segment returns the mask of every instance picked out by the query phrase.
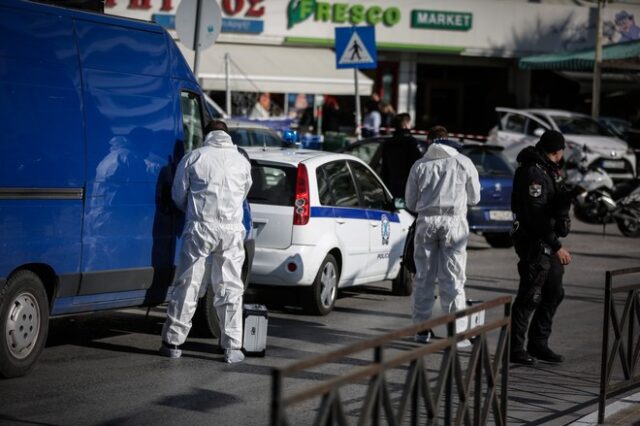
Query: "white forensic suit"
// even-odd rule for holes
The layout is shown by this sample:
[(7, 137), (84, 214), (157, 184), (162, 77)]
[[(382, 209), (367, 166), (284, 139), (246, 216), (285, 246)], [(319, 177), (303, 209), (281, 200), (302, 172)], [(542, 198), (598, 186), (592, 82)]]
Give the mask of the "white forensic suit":
[(220, 346), (225, 349), (240, 349), (242, 345), (242, 303), (244, 287), (241, 277), (241, 271), (244, 260), (243, 202), (252, 184), (250, 164), (233, 143), (231, 138), (225, 131), (213, 131), (208, 134), (203, 146), (187, 154), (178, 165), (172, 188), (172, 197), (177, 206), (185, 211), (185, 225), (182, 237), (182, 247), (176, 273), (175, 288), (167, 310), (167, 317), (162, 334), (164, 342), (173, 345), (181, 345), (186, 339), (191, 327), (191, 321), (197, 306), (200, 287), (203, 281), (206, 259), (212, 254), (211, 276), (214, 292), (214, 303), (221, 327)]
[[(415, 287), (413, 298), (413, 319), (416, 324), (431, 318), (434, 302), (434, 289), (437, 278), (441, 304), (444, 314), (464, 309), (466, 301), (464, 286), (466, 279), (466, 248), (469, 232), (467, 218), (467, 205), (476, 205), (480, 199), (480, 186), (478, 173), (472, 161), (454, 148), (438, 143), (432, 143), (423, 157), (413, 165), (408, 179), (405, 193), (406, 207), (417, 214), (414, 259), (416, 264)], [(456, 328), (461, 331), (467, 328), (467, 317), (457, 319)]]

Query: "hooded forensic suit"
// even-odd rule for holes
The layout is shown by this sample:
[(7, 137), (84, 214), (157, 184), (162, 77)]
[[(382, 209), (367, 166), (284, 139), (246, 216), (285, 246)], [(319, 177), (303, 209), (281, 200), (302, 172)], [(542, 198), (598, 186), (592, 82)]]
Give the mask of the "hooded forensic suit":
[(244, 286), (241, 277), (241, 270), (244, 260), (243, 202), (252, 184), (250, 164), (233, 143), (231, 137), (223, 131), (213, 131), (208, 134), (202, 147), (194, 150), (185, 156), (178, 165), (172, 189), (173, 200), (186, 214), (185, 226), (182, 237), (182, 245), (173, 295), (167, 310), (167, 318), (163, 330), (163, 341), (174, 346), (184, 343), (191, 327), (191, 320), (197, 307), (199, 290), (203, 280), (206, 258), (212, 255), (211, 279), (214, 290), (214, 301), (221, 328), (221, 347), (227, 349), (240, 349), (242, 334), (242, 301)]
[[(434, 290), (436, 279), (438, 280), (441, 304), (443, 311), (448, 313), (464, 309), (466, 300), (464, 290), (466, 262), (466, 248), (469, 232), (467, 218), (467, 205), (476, 205), (480, 199), (480, 187), (478, 173), (472, 161), (454, 148), (438, 143), (432, 143), (424, 156), (413, 165), (407, 183), (405, 195), (406, 205), (408, 209), (417, 213), (414, 260), (416, 265), (413, 318), (415, 323), (423, 322), (431, 317), (434, 303)], [(457, 331), (466, 329), (468, 319), (462, 318), (457, 321)]]

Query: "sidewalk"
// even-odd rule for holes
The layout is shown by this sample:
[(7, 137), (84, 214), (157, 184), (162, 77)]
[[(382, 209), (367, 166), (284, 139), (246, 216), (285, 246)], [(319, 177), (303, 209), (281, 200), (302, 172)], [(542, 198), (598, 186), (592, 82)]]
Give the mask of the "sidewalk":
[[(605, 412), (605, 420), (603, 425), (618, 426), (640, 426), (640, 392), (628, 396), (607, 405)], [(596, 411), (570, 424), (570, 426), (585, 426), (598, 425), (598, 412)]]

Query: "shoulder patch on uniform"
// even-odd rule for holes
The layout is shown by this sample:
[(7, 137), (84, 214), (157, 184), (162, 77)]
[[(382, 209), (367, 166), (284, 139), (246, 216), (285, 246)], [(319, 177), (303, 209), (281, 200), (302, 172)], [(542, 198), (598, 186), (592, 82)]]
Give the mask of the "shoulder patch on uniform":
[(538, 183), (535, 182), (529, 185), (529, 195), (532, 197), (536, 198), (541, 196), (542, 194), (542, 185)]

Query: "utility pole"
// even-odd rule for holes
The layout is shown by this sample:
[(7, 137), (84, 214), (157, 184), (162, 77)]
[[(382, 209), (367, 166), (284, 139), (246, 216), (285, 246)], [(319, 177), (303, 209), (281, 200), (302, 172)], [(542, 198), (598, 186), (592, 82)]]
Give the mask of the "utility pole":
[(598, 0), (597, 21), (594, 65), (593, 72), (592, 103), (592, 109), (591, 114), (594, 119), (598, 119), (600, 111), (601, 78), (602, 56), (603, 10), (606, 0)]
[(225, 81), (226, 103), (225, 107), (226, 113), (230, 118), (232, 115), (232, 110), (230, 80), (230, 59), (228, 51), (224, 56), (225, 62)]

